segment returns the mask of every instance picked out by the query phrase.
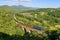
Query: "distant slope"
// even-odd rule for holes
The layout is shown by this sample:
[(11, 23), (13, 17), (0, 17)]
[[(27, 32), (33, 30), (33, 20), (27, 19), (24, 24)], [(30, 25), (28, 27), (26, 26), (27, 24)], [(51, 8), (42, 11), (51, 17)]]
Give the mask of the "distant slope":
[(20, 5), (14, 5), (11, 7), (20, 8), (24, 8), (24, 6)]
[(14, 8), (26, 9), (30, 9), (31, 10), (36, 9), (38, 8), (28, 7), (21, 5), (12, 5), (14, 6), (10, 6)]

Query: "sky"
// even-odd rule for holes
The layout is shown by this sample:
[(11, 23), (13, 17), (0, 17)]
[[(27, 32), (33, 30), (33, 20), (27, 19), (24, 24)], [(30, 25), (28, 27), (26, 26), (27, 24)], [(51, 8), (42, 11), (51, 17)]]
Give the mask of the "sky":
[(14, 5), (21, 5), (29, 7), (33, 7), (44, 8), (55, 8), (60, 7), (60, 0), (0, 0), (0, 5), (11, 5), (9, 6)]

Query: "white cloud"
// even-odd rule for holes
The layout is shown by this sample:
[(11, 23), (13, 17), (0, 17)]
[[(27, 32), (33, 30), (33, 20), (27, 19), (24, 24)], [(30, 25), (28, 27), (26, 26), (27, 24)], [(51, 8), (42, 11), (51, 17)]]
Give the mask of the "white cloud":
[(29, 2), (33, 0), (11, 0), (11, 1), (22, 2)]
[(32, 1), (30, 0), (0, 0), (1, 1), (16, 1), (25, 2)]
[(27, 2), (32, 0), (19, 0), (19, 1), (26, 2), (27, 1)]
[(0, 0), (0, 5), (20, 5), (25, 4), (33, 0)]

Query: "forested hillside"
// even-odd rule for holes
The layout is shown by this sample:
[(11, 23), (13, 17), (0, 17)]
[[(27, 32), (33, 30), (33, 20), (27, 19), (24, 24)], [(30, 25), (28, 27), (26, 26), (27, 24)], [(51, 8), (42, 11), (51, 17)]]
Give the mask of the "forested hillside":
[[(50, 30), (54, 30), (55, 29), (55, 30), (59, 28), (60, 25), (60, 9), (57, 8), (56, 9), (53, 9), (53, 8), (46, 8), (46, 9), (37, 9), (37, 10), (30, 10), (30, 11), (25, 11), (25, 12), (23, 12), (20, 15), (19, 14), (17, 14), (18, 15), (18, 17), (22, 17), (23, 18), (24, 17), (25, 19), (28, 19), (28, 20), (26, 20), (26, 22), (25, 23), (28, 23), (29, 22), (32, 25), (31, 23), (33, 23), (33, 25), (39, 25), (39, 26), (42, 26), (43, 28), (50, 28), (50, 27), (54, 27), (53, 29)], [(20, 19), (20, 18), (17, 18)], [(24, 20), (23, 20), (24, 21)], [(31, 22), (30, 22), (31, 21)], [(34, 23), (33, 23), (34, 22)]]
[[(26, 10), (24, 8), (24, 10), (16, 8), (15, 8), (8, 6), (0, 6), (0, 40), (60, 40), (60, 9), (58, 8), (42, 8), (35, 10), (28, 10), (30, 9)], [(20, 21), (25, 22), (23, 23), (31, 25), (32, 28), (35, 24), (36, 25), (44, 29), (45, 32), (42, 34), (37, 33), (37, 31), (33, 31), (31, 35), (31, 33), (25, 33), (24, 29), (23, 31), (20, 25), (18, 23), (17, 25), (14, 19), (14, 14), (15, 14), (17, 19)]]

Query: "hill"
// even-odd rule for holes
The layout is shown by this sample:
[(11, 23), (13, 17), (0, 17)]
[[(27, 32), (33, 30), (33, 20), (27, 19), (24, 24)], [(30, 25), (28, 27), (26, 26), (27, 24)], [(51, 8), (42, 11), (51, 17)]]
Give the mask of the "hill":
[[(47, 39), (47, 40), (51, 39), (52, 40), (53, 37), (54, 36), (54, 39), (56, 39), (56, 37), (60, 37), (56, 35), (59, 35), (60, 32), (60, 28), (59, 27), (60, 27), (60, 9), (57, 8), (42, 8), (42, 9), (41, 8), (36, 10), (26, 10), (26, 11), (21, 11), (23, 9), (13, 8), (9, 6), (0, 6), (0, 32), (2, 32), (2, 34), (1, 34), (2, 36), (0, 37), (0, 39), (2, 39), (2, 40), (5, 39), (4, 37), (6, 36), (6, 34), (13, 38), (13, 40), (17, 40), (18, 39), (19, 40), (19, 39), (22, 39), (22, 40), (28, 40), (29, 39), (29, 40), (36, 40), (37, 39), (37, 40), (40, 40), (41, 39), (42, 40), (42, 39), (44, 40)], [(45, 33), (42, 34), (39, 34), (36, 31), (32, 31), (32, 34), (29, 33), (25, 33), (24, 30), (22, 30), (22, 28), (20, 27), (20, 25), (16, 24), (15, 20), (15, 21), (13, 15), (16, 14), (16, 17), (19, 21), (23, 21), (25, 24), (28, 24), (31, 25), (32, 27), (35, 25), (42, 27), (45, 30)], [(4, 34), (5, 36), (2, 35), (3, 33), (6, 33)], [(25, 10), (25, 9), (24, 9)], [(7, 36), (8, 37), (8, 36)], [(56, 36), (56, 37), (55, 37)], [(7, 39), (7, 38), (6, 39)]]

